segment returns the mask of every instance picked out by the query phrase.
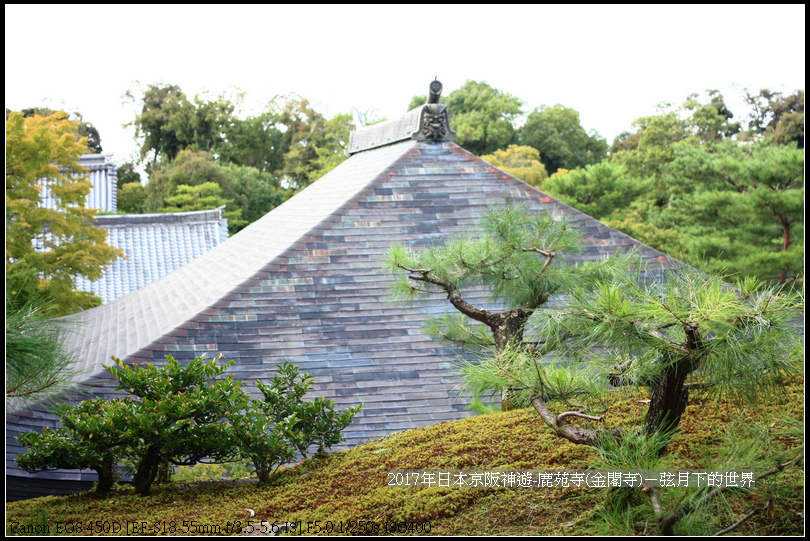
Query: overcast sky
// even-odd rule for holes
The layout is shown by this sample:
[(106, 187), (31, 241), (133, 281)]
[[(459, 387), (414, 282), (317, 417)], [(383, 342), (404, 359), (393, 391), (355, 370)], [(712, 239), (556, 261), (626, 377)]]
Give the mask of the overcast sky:
[(583, 127), (596, 130), (610, 142), (636, 118), (654, 113), (658, 102), (681, 104), (689, 93), (719, 88), (733, 112), (743, 115), (742, 90), (768, 88), (789, 94), (805, 85), (805, 5), (663, 6), (527, 6), (521, 5), (425, 7), (407, 6), (194, 6), (5, 6), (5, 107), (15, 110), (39, 105), (79, 112), (101, 132), (103, 149), (121, 163), (135, 156), (134, 128), (122, 128), (137, 112), (133, 105), (122, 106), (124, 91), (153, 83), (176, 83), (187, 94), (245, 91), (245, 109), (256, 111), (276, 95), (295, 92), (307, 98), (327, 117), (356, 108), (392, 119), (404, 113), (412, 95), (426, 94), (429, 82), (438, 76), (447, 94), (472, 78), (523, 99), (526, 113), (539, 105), (562, 104), (580, 111)]

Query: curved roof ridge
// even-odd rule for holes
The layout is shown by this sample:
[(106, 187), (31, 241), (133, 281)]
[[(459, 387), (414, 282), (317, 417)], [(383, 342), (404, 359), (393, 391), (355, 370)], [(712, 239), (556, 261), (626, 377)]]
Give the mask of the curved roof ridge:
[(75, 353), (83, 372), (81, 380), (101, 371), (101, 364), (112, 356), (124, 358), (143, 349), (212, 306), (275, 259), (294, 246), (310, 231), (345, 206), (368, 184), (392, 167), (417, 143), (412, 140), (352, 157), (301, 192), (215, 248), (172, 273), (128, 295), (107, 304), (63, 318), (77, 325), (66, 339), (66, 346)]
[(175, 212), (144, 214), (120, 214), (98, 215), (95, 217), (96, 221), (96, 226), (105, 228), (120, 227), (128, 227), (134, 225), (166, 225), (164, 224), (177, 225), (187, 223), (197, 223), (220, 222), (226, 205), (213, 209), (179, 212)]

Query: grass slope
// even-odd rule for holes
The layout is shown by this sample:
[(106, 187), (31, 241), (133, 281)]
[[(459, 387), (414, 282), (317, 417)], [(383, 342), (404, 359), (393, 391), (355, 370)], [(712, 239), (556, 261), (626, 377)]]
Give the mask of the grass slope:
[[(308, 522), (311, 533), (328, 526), (346, 531), (351, 521), (357, 533), (357, 521), (404, 522), (430, 523), (430, 534), (584, 535), (654, 533), (652, 509), (642, 507), (639, 515), (628, 518), (621, 513), (606, 513), (605, 508), (622, 506), (627, 497), (643, 503), (647, 497), (637, 492), (623, 494), (603, 488), (504, 489), (490, 488), (394, 488), (387, 486), (387, 471), (395, 469), (581, 469), (596, 463), (596, 453), (590, 448), (574, 445), (551, 434), (532, 409), (486, 415), (400, 432), (321, 459), (311, 460), (278, 472), (275, 486), (260, 486), (254, 482), (223, 481), (154, 486), (152, 496), (140, 497), (123, 487), (104, 500), (87, 493), (64, 497), (48, 497), (7, 504), (7, 531), (47, 520), (50, 534), (57, 533), (57, 523), (80, 525), (82, 535), (102, 533), (87, 526), (97, 521), (108, 532), (117, 526), (126, 534), (127, 522), (147, 525), (151, 534), (233, 533), (249, 521)], [(709, 467), (738, 444), (739, 426), (763, 425), (773, 435), (763, 447), (757, 474), (776, 462), (780, 452), (803, 444), (802, 437), (786, 435), (779, 428), (791, 419), (803, 422), (803, 381), (788, 386), (786, 396), (757, 409), (741, 409), (723, 404), (691, 404), (684, 415), (680, 431), (667, 452), (673, 467), (700, 469)], [(776, 497), (773, 506), (745, 523), (733, 533), (751, 535), (803, 535), (803, 463), (758, 482), (751, 491), (717, 497), (704, 511), (681, 524), (680, 534), (711, 534), (741, 519), (749, 510), (763, 505), (769, 496)], [(611, 396), (607, 422), (609, 426), (638, 426), (646, 410), (641, 395), (617, 391)], [(682, 488), (660, 493), (664, 504), (675, 505), (683, 495)], [(744, 425), (732, 423), (742, 417)], [(247, 508), (256, 512), (251, 519)]]

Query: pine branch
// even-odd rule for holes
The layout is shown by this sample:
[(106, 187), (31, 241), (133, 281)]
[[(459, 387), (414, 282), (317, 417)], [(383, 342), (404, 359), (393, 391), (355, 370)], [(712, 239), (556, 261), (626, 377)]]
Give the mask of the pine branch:
[[(674, 535), (674, 527), (680, 519), (692, 512), (700, 506), (710, 501), (727, 490), (728, 486), (719, 486), (706, 494), (696, 502), (689, 504), (681, 505), (660, 521), (661, 530), (663, 535)], [(785, 463), (778, 464), (772, 469), (757, 476), (755, 482), (780, 472), (799, 461), (803, 455), (799, 454), (793, 459)]]
[(429, 269), (412, 269), (398, 263), (397, 266), (409, 273), (408, 278), (412, 280), (429, 283), (437, 286), (444, 290), (447, 295), (449, 301), (462, 313), (473, 319), (492, 326), (494, 314), (488, 310), (482, 309), (471, 304), (464, 300), (454, 284), (437, 276)]
[[(576, 444), (585, 445), (595, 445), (601, 435), (610, 434), (616, 437), (620, 437), (621, 433), (617, 428), (610, 431), (602, 430), (597, 431), (579, 428), (569, 424), (565, 423), (564, 418), (560, 419), (564, 424), (558, 422), (559, 416), (555, 417), (546, 404), (542, 396), (536, 395), (531, 400), (531, 404), (546, 424), (554, 430), (557, 435)], [(590, 415), (586, 417), (593, 419)], [(572, 414), (575, 412), (566, 412)]]
[(564, 417), (572, 416), (600, 422), (604, 420), (604, 416), (597, 417), (585, 414), (579, 411), (568, 411), (558, 414), (556, 417), (557, 425), (560, 426), (568, 424)]
[(742, 518), (736, 522), (732, 525), (714, 534), (714, 536), (721, 536), (725, 534), (733, 531), (741, 525), (757, 514), (761, 512), (769, 510), (773, 502), (773, 498), (769, 497), (766, 505), (762, 507), (756, 508), (752, 510)]

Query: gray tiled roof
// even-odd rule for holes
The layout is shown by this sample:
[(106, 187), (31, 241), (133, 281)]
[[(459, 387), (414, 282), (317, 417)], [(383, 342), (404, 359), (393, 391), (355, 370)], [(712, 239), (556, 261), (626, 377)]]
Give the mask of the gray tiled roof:
[[(78, 323), (71, 345), (89, 372), (83, 381), (98, 396), (113, 396), (115, 383), (100, 367), (112, 354), (130, 362), (145, 360), (159, 363), (169, 352), (179, 359), (220, 352), (236, 361), (229, 371), (250, 384), (271, 375), (276, 365), (289, 360), (315, 376), (315, 393), (335, 400), (341, 408), (363, 402), (365, 407), (345, 433), (351, 445), (399, 430), (467, 416), (454, 391), (457, 381), (448, 363), (457, 353), (430, 340), (422, 331), (425, 314), (439, 314), (449, 311), (446, 299), (432, 298), (403, 307), (385, 301), (392, 278), (380, 273), (383, 255), (393, 243), (418, 246), (472, 229), (490, 205), (512, 200), (523, 201), (532, 208), (565, 215), (585, 231), (584, 259), (597, 258), (619, 249), (640, 246), (643, 257), (655, 267), (668, 264), (664, 255), (544, 194), (488, 164), (451, 142), (433, 143), (407, 141), (358, 153), (296, 196), (212, 250), (169, 275), (118, 300), (69, 318)], [(53, 417), (35, 408), (24, 415), (7, 415), (7, 473), (26, 476), (12, 462), (20, 448), (13, 437), (18, 432), (54, 423)], [(50, 472), (51, 478), (94, 479), (94, 472)]]
[(84, 291), (89, 291), (98, 295), (107, 303), (133, 292), (167, 275), (219, 245), (228, 238), (227, 221), (223, 217), (223, 206), (218, 209), (164, 214), (118, 215), (103, 215), (97, 217), (96, 226), (109, 231), (107, 243), (115, 247), (122, 248), (126, 257), (117, 259), (105, 272), (101, 279), (93, 282), (82, 277), (76, 278), (76, 289)]

